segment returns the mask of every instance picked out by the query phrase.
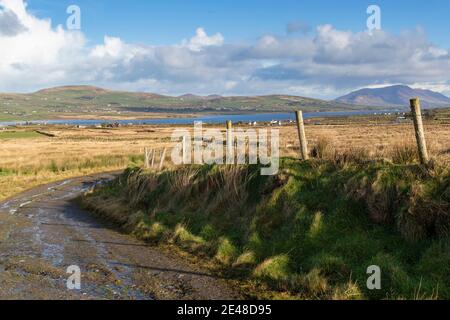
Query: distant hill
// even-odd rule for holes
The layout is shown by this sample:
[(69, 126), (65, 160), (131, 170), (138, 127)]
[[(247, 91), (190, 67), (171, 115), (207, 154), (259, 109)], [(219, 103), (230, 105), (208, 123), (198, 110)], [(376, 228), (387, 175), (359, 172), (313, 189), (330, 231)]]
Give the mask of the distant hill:
[(202, 99), (202, 97), (197, 95), (191, 94), (186, 94), (179, 96), (180, 99), (191, 100), (197, 100)]
[(411, 98), (418, 97), (421, 99), (422, 106), (426, 108), (439, 107), (445, 107), (450, 106), (450, 98), (447, 97), (441, 94), (430, 90), (416, 89), (401, 85), (397, 85), (381, 88), (369, 89), (367, 88), (356, 91), (335, 100), (335, 101), (340, 103), (360, 105), (365, 106), (380, 106), (389, 107), (398, 106), (407, 107)]
[(199, 100), (213, 100), (222, 99), (223, 97), (219, 95), (214, 95), (202, 96), (190, 94), (185, 94), (178, 97), (184, 100), (188, 100), (192, 101)]
[(41, 95), (50, 94), (55, 94), (69, 92), (74, 92), (72, 93), (81, 92), (90, 92), (98, 94), (108, 93), (108, 90), (102, 88), (91, 86), (62, 86), (60, 87), (56, 87), (52, 88), (44, 89), (41, 90), (36, 92), (36, 94), (43, 94)]
[(0, 118), (4, 120), (13, 119), (22, 119), (26, 120), (55, 118), (60, 117), (69, 117), (75, 115), (117, 115), (122, 116), (127, 114), (156, 112), (179, 113), (213, 112), (226, 113), (261, 112), (289, 112), (300, 109), (307, 112), (326, 111), (340, 111), (359, 110), (366, 107), (347, 104), (334, 101), (328, 101), (303, 97), (286, 95), (244, 96), (225, 97), (218, 95), (201, 96), (190, 94), (177, 97), (167, 96), (151, 93), (114, 91), (91, 86), (65, 86), (41, 90), (30, 94), (0, 94)]

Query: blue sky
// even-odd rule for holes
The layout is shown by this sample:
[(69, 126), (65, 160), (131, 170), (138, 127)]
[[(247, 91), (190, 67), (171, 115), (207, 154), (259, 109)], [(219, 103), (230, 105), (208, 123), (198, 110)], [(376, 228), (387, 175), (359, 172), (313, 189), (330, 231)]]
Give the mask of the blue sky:
[[(229, 1), (203, 0), (126, 1), (110, 0), (0, 0), (0, 92), (29, 92), (51, 86), (86, 84), (121, 90), (153, 92), (174, 95), (187, 93), (202, 94), (243, 95), (286, 94), (332, 99), (356, 89), (401, 84), (433, 90), (450, 95), (450, 21), (447, 16), (450, 11), (450, 1), (438, 0), (417, 1), (391, 0), (366, 1), (362, 0), (255, 0)], [(367, 30), (367, 7), (374, 4), (381, 8), (381, 30), (373, 32)], [(81, 31), (66, 29), (67, 9), (68, 5), (78, 5), (81, 10)]]
[(450, 47), (450, 39), (445, 31), (450, 29), (450, 21), (447, 16), (450, 11), (450, 1), (440, 0), (390, 0), (386, 1), (344, 0), (339, 1), (333, 0), (224, 0), (220, 1), (210, 0), (166, 0), (162, 1), (150, 0), (84, 0), (80, 1), (70, 0), (28, 0), (30, 9), (42, 18), (52, 18), (55, 24), (65, 24), (67, 17), (65, 10), (71, 3), (80, 6), (83, 16), (83, 30), (91, 41), (101, 41), (104, 35), (116, 36), (132, 42), (160, 44), (170, 44), (191, 36), (193, 30), (200, 26), (212, 33), (221, 32), (228, 41), (245, 41), (266, 34), (286, 34), (286, 24), (293, 22), (301, 22), (313, 28), (322, 24), (331, 24), (339, 29), (357, 32), (366, 29), (366, 8), (373, 3), (382, 7), (382, 28), (389, 32), (396, 32), (420, 26), (424, 28), (433, 42), (444, 47)]

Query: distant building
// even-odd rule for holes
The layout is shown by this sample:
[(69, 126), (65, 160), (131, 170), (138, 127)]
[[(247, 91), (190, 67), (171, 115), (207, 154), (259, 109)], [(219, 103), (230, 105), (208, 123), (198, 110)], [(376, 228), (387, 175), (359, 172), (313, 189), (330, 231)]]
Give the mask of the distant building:
[(408, 122), (408, 119), (404, 116), (400, 116), (396, 118), (396, 123), (401, 123)]
[(270, 125), (275, 126), (282, 126), (282, 121), (272, 120), (270, 123)]

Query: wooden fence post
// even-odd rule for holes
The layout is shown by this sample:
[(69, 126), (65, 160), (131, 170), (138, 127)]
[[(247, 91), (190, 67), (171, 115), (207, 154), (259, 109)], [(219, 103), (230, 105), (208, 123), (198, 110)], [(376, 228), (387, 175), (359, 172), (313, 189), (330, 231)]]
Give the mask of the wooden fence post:
[(151, 168), (155, 167), (154, 166), (156, 153), (156, 150), (153, 150), (151, 161)]
[(166, 155), (167, 149), (168, 148), (164, 148), (164, 149), (162, 153), (161, 159), (160, 160), (159, 169), (160, 171), (163, 167)]
[(415, 98), (410, 100), (411, 108), (412, 113), (414, 122), (415, 132), (419, 154), (421, 164), (425, 165), (429, 163), (429, 157), (425, 137), (423, 125), (422, 115), (421, 111), (420, 100), (419, 98)]
[(226, 135), (226, 146), (227, 144), (226, 153), (226, 163), (229, 164), (233, 164), (234, 162), (234, 144), (232, 130), (233, 125), (232, 121), (229, 121), (229, 119), (226, 123), (226, 130), (227, 128)]
[(147, 161), (148, 157), (147, 148), (144, 148), (144, 165), (147, 169)]
[(150, 155), (154, 152), (153, 149), (151, 149), (145, 148), (145, 158), (144, 163), (145, 161), (145, 166), (147, 169), (150, 168)]
[(308, 152), (307, 141), (305, 132), (305, 128), (304, 124), (303, 115), (302, 111), (297, 111), (296, 114), (297, 125), (299, 138), (301, 155), (303, 160), (308, 160), (309, 158)]
[[(187, 164), (188, 162), (187, 156), (188, 158), (187, 149), (187, 137), (185, 136), (183, 136), (182, 141), (182, 150), (183, 164)], [(190, 141), (189, 142), (190, 144)]]

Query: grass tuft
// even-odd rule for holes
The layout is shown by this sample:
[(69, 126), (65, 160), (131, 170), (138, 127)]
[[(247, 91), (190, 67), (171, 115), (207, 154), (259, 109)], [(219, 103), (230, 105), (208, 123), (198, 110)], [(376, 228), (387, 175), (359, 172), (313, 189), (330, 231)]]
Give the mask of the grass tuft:
[(269, 258), (264, 261), (256, 267), (253, 273), (255, 277), (266, 279), (273, 281), (286, 281), (289, 277), (290, 272), (289, 267), (289, 263), (290, 261), (287, 255), (283, 254)]

